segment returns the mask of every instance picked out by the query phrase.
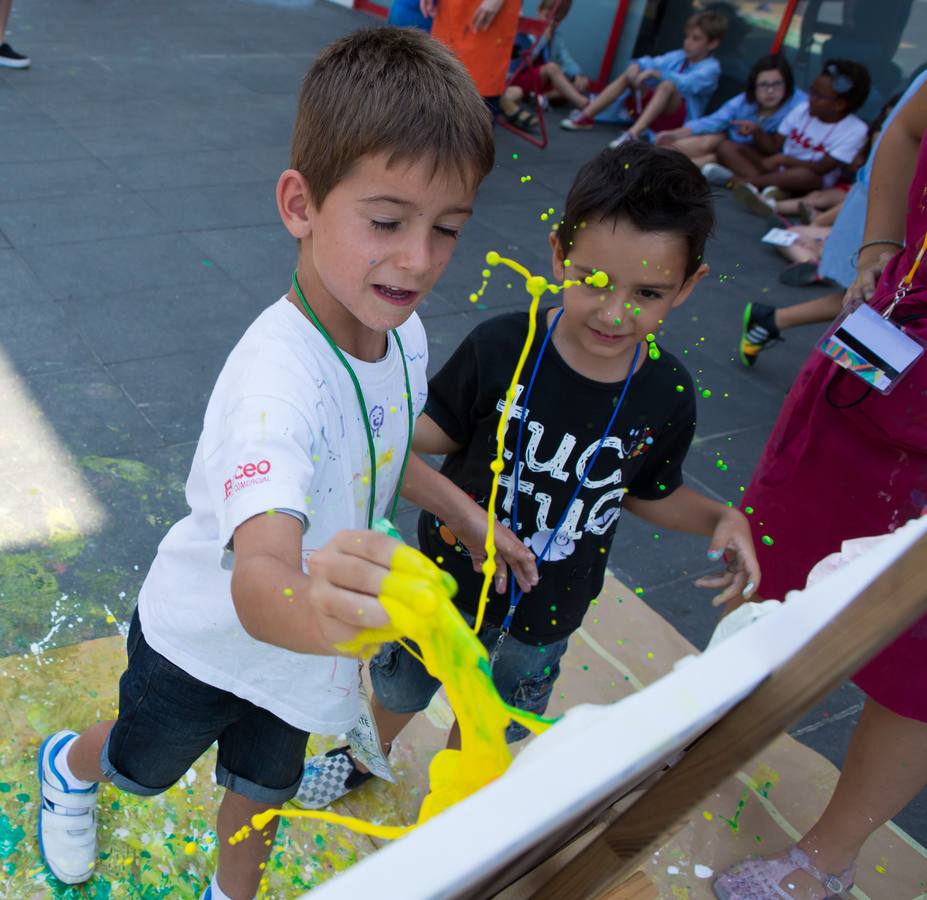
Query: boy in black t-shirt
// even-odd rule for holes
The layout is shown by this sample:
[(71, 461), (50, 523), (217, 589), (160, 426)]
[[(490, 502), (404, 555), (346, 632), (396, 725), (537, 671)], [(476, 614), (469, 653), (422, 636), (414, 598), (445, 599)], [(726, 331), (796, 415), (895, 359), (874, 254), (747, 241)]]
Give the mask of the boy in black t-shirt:
[[(581, 169), (568, 196), (563, 222), (551, 239), (554, 277), (583, 280), (562, 293), (564, 307), (542, 309), (536, 336), (516, 391), (505, 434), (505, 465), (497, 501), (498, 552), (511, 565), (516, 583), (507, 595), (504, 562), (489, 597), (480, 637), (493, 656), (494, 681), (505, 702), (541, 714), (546, 708), (570, 634), (578, 628), (589, 605), (602, 588), (609, 551), (622, 507), (657, 526), (710, 536), (709, 559), (728, 558), (727, 572), (700, 580), (699, 585), (723, 589), (714, 602), (720, 604), (739, 593), (749, 598), (759, 584), (759, 571), (747, 521), (740, 512), (683, 485), (682, 466), (695, 430), (696, 407), (692, 380), (677, 358), (657, 349), (652, 339), (671, 310), (682, 305), (708, 270), (701, 257), (714, 220), (709, 186), (696, 167), (679, 152), (630, 142), (602, 152)], [(422, 513), (419, 524), (420, 548), (456, 578), (460, 589), (455, 601), (471, 625), (477, 609), (496, 429), (508, 385), (528, 328), (527, 312), (504, 314), (476, 327), (429, 385), (429, 399), (415, 429), (414, 450), (446, 457), (439, 474), (417, 458), (410, 466), (403, 495), (441, 515)], [(384, 746), (430, 701), (439, 684), (400, 644), (389, 644), (371, 662), (373, 709)], [(346, 747), (309, 760), (297, 802), (315, 809), (326, 805), (372, 776), (355, 763)], [(596, 287), (592, 276), (599, 270), (609, 274), (608, 287)], [(527, 736), (521, 725), (509, 725), (510, 741)], [(460, 746), (456, 724), (448, 745)]]

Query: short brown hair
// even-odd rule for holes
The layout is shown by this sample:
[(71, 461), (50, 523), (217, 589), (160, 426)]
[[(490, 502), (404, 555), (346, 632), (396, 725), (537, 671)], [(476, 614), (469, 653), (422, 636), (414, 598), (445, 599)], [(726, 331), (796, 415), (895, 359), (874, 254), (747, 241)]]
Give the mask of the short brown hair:
[(727, 31), (728, 25), (727, 17), (718, 12), (707, 11), (691, 15), (686, 23), (685, 28), (686, 32), (697, 26), (706, 36), (710, 40), (722, 41)]
[(572, 0), (544, 0), (540, 0), (538, 7), (538, 13), (548, 14), (551, 10), (555, 10), (554, 18), (557, 24), (563, 21), (569, 13), (572, 5)]
[(305, 176), (315, 205), (319, 209), (332, 189), (347, 176), (357, 160), (369, 154), (389, 153), (389, 164), (431, 156), (435, 172), (444, 167), (455, 169), (466, 182), (477, 184), (493, 169), (494, 147), (490, 113), (463, 65), (445, 46), (418, 30), (384, 27), (359, 30), (327, 46), (308, 69), (301, 90), (291, 146), (291, 166)]

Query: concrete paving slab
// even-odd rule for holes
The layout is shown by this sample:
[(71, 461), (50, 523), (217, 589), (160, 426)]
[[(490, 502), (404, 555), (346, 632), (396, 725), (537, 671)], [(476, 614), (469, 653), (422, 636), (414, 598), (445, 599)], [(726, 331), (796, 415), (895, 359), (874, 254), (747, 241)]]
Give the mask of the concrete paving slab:
[(69, 324), (58, 305), (44, 299), (37, 292), (30, 303), (13, 303), (2, 311), (2, 328), (5, 336), (0, 351), (19, 373), (26, 376), (98, 368), (99, 362), (91, 348)]
[(206, 284), (182, 285), (170, 288), (156, 288), (78, 298), (59, 303), (63, 319), (73, 333), (79, 334), (101, 362), (106, 364), (158, 357), (204, 349), (219, 348), (228, 353), (266, 304), (259, 303), (236, 282), (219, 280)]
[(82, 242), (129, 236), (163, 233), (169, 230), (167, 222), (142, 196), (125, 191), (114, 190), (110, 192), (38, 198), (0, 203), (0, 227), (14, 246), (21, 248), (63, 243)]
[(76, 455), (129, 456), (152, 446), (158, 436), (152, 426), (101, 367), (90, 369), (78, 369), (31, 376), (23, 383), (11, 386), (11, 392), (28, 389), (52, 424), (58, 436)]
[(110, 293), (139, 287), (168, 287), (180, 284), (200, 282), (207, 283), (224, 277), (218, 266), (181, 234), (161, 234), (136, 237), (103, 239), (87, 242), (57, 245), (54, 254), (54, 265), (51, 265), (47, 248), (39, 245), (24, 247), (20, 250), (22, 258), (37, 275), (47, 294), (56, 299), (86, 295), (99, 292)]
[(18, 252), (10, 247), (5, 239), (0, 251), (0, 306), (5, 306), (15, 304), (24, 304), (38, 299), (44, 292), (44, 288), (32, 269), (26, 263)]
[(166, 445), (196, 441), (202, 429), (203, 413), (219, 373), (228, 355), (230, 347), (200, 348), (194, 351), (112, 364), (106, 368), (109, 374), (156, 430)]
[(222, 229), (249, 226), (259, 223), (276, 225), (279, 221), (274, 192), (276, 182), (252, 180), (248, 182), (167, 188), (143, 192), (139, 195), (176, 229), (185, 231)]

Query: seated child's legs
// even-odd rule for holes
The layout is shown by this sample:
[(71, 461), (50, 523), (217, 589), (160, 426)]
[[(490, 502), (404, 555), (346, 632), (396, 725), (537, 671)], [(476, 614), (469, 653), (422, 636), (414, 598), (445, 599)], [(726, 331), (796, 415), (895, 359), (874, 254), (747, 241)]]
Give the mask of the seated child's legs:
[(737, 175), (750, 181), (764, 173), (761, 164), (764, 157), (762, 153), (753, 146), (736, 142), (729, 139), (724, 139), (717, 148), (718, 161)]
[(671, 130), (682, 127), (687, 115), (686, 103), (673, 82), (667, 80), (659, 83), (652, 93), (644, 98), (644, 107), (641, 114), (628, 131), (637, 137), (650, 127), (655, 131)]
[(714, 161), (714, 153), (724, 138), (719, 134), (707, 134), (703, 135), (693, 135), (673, 141), (670, 146), (681, 152), (694, 161), (699, 160), (710, 155), (712, 159), (705, 161)]

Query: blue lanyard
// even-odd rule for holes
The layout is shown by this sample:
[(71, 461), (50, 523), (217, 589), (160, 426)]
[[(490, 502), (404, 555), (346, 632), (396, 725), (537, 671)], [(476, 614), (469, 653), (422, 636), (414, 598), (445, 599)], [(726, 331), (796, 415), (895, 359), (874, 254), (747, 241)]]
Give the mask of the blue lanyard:
[[(629, 372), (619, 397), (600, 441), (579, 482), (537, 559), (538, 569), (544, 561), (572, 506), (590, 475), (628, 392), (640, 353), (640, 344), (637, 343)], [(542, 360), (557, 324), (564, 311), (561, 307), (547, 332), (538, 353), (528, 385), (521, 403), (521, 411), (517, 433), (514, 460), (512, 522), (511, 531), (517, 536), (518, 522), (519, 475), (522, 441), (529, 401)], [(515, 580), (510, 571), (509, 576), (510, 605), (501, 627), (500, 637), (494, 653), (495, 658), (506, 634), (510, 631), (515, 612), (524, 595), (523, 591), (517, 590)]]

